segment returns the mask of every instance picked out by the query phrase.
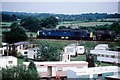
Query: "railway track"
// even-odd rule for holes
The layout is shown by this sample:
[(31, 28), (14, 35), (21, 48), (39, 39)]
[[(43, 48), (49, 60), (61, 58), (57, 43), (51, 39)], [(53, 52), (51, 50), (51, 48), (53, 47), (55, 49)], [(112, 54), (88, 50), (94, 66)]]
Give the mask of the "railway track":
[(68, 40), (56, 39), (43, 39), (37, 38), (33, 38), (33, 40), (47, 40), (53, 42), (90, 42), (103, 43), (112, 43), (116, 41), (99, 41), (87, 40)]

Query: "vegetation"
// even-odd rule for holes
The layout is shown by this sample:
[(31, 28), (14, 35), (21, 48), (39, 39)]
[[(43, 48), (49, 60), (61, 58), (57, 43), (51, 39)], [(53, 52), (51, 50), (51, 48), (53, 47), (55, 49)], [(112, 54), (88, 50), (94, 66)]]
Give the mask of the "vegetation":
[(22, 19), (20, 23), (22, 27), (23, 26), (26, 30), (33, 31), (38, 30), (42, 28), (39, 24), (40, 22), (37, 18), (31, 17), (27, 17), (23, 19)]
[(17, 66), (11, 67), (3, 68), (0, 70), (2, 73), (2, 80), (9, 80), (7, 79), (12, 80), (39, 80), (39, 75), (38, 74), (35, 70), (29, 69), (28, 70), (25, 66), (19, 65)]
[(59, 61), (60, 59), (60, 55), (65, 45), (65, 43), (57, 42), (50, 42), (46, 40), (38, 40), (40, 41), (36, 40), (37, 41), (33, 40), (35, 41), (31, 41), (31, 43), (34, 43), (39, 45), (40, 51), (38, 53), (38, 59), (44, 61)]
[(39, 18), (31, 17), (27, 17), (21, 20), (20, 25), (21, 23), (21, 27), (22, 25), (26, 30), (30, 31), (35, 32), (41, 29), (46, 28), (55, 28), (58, 23), (58, 21), (56, 17), (52, 16), (45, 18), (41, 20), (37, 19)]
[(3, 13), (2, 14), (2, 20), (3, 22), (7, 22), (16, 21), (17, 18), (15, 14), (11, 14), (11, 15)]
[(19, 24), (15, 22), (15, 24), (14, 22), (11, 26), (10, 25), (11, 29), (10, 31), (4, 31), (3, 34), (3, 41), (4, 41), (11, 44), (12, 43), (19, 42), (20, 41), (24, 41), (28, 39), (28, 38), (24, 30), (21, 26), (17, 25)]
[(34, 63), (34, 62), (31, 61), (28, 67), (28, 69), (37, 71), (36, 67)]
[[(39, 13), (35, 14), (37, 13), (32, 14), (34, 13), (28, 13), (18, 12), (20, 13), (16, 12), (7, 12), (3, 11), (2, 14), (12, 15), (14, 15), (12, 14), (16, 15), (17, 18), (24, 19), (26, 17), (31, 16), (41, 19), (45, 18), (49, 16), (55, 16), (59, 18), (61, 22), (62, 21), (83, 21), (87, 22), (92, 21), (96, 21), (96, 19), (103, 19), (99, 21), (105, 21), (106, 18), (120, 18), (120, 14), (115, 13), (115, 14), (100, 13), (93, 13), (95, 14), (91, 13), (83, 14), (75, 15), (71, 15), (57, 14), (44, 13), (38, 14)], [(3, 17), (3, 21), (7, 20), (6, 19), (5, 17), (4, 19), (4, 15), (1, 17)], [(11, 19), (13, 18), (8, 18)]]
[(44, 19), (42, 19), (40, 25), (45, 28), (56, 28), (56, 26), (58, 23), (58, 19), (56, 17), (52, 16), (48, 17)]

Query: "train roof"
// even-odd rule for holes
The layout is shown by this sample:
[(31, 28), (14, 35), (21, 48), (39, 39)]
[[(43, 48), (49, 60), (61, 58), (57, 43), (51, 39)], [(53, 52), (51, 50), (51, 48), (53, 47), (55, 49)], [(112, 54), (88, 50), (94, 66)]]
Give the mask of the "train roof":
[[(69, 31), (73, 32), (71, 31), (78, 32), (82, 32), (80, 31), (89, 32), (88, 30), (84, 29), (74, 30), (76, 29), (42, 29), (45, 31)], [(40, 31), (42, 31), (41, 29)]]

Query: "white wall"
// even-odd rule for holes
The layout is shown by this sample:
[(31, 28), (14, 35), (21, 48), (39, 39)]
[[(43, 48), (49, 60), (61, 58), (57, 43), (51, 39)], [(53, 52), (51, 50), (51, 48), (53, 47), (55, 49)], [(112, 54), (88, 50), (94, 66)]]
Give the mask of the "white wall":
[(11, 66), (17, 66), (17, 58), (16, 58), (12, 56), (3, 56), (5, 57), (0, 57), (0, 67), (1, 67), (5, 68), (6, 66), (10, 67)]

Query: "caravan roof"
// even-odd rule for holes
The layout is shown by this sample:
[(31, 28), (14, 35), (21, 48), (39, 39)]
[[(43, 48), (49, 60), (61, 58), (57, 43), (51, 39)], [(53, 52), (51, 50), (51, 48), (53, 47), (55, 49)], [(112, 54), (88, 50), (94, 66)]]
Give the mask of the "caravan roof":
[(95, 50), (108, 50), (109, 48), (108, 44), (98, 44), (95, 48)]
[(89, 68), (75, 69), (69, 69), (71, 70), (75, 72), (76, 72), (77, 75), (92, 74), (99, 74), (109, 72), (118, 72), (119, 68), (120, 67), (114, 66), (107, 66), (103, 67), (93, 67)]

